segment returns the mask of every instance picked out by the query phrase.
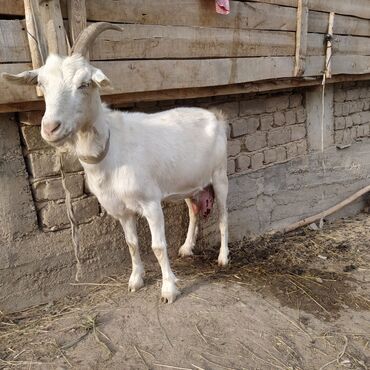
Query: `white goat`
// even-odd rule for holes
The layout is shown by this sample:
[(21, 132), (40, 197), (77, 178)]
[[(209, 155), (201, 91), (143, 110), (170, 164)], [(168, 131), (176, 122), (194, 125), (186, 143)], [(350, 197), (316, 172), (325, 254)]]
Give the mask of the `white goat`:
[(131, 292), (143, 287), (144, 268), (140, 257), (136, 227), (136, 214), (143, 215), (148, 221), (152, 238), (152, 248), (162, 269), (162, 301), (172, 303), (179, 293), (176, 287), (176, 279), (170, 267), (167, 251), (164, 221), (161, 202), (168, 199), (185, 199), (189, 209), (190, 220), (186, 240), (179, 250), (181, 256), (191, 255), (196, 239), (199, 214), (208, 199), (212, 204), (213, 187), (218, 205), (221, 242), (218, 264), (223, 266), (228, 263), (228, 232), (226, 200), (228, 189), (226, 152), (227, 148), (226, 126), (222, 115), (198, 108), (178, 108), (154, 114), (120, 112), (110, 110), (101, 103), (98, 88), (109, 86), (110, 82), (102, 71), (92, 66), (84, 56), (97, 35), (107, 29), (122, 29), (101, 21), (86, 28), (77, 41), (69, 57), (50, 55), (44, 66), (38, 69), (24, 72), (17, 75), (2, 74), (8, 81), (21, 84), (38, 84), (42, 90), (45, 98), (46, 110), (42, 120), (42, 137), (52, 146), (73, 149), (82, 163), (91, 190), (108, 213), (121, 222), (132, 259), (132, 272), (128, 285)]

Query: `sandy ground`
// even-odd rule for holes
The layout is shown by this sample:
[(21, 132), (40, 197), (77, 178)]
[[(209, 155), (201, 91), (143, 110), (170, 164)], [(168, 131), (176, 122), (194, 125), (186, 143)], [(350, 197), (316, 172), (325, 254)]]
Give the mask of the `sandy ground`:
[(228, 269), (215, 268), (216, 250), (201, 250), (193, 258), (172, 260), (172, 266), (180, 279), (181, 297), (172, 305), (160, 304), (160, 274), (157, 265), (149, 266), (145, 288), (136, 293), (127, 293), (128, 272), (124, 276), (107, 278), (103, 284), (92, 286), (88, 296), (70, 298), (6, 315), (0, 316), (0, 367), (32, 369), (301, 369), (368, 369), (370, 365), (370, 217), (364, 214), (353, 219), (341, 220), (316, 231), (305, 229), (283, 236), (267, 237), (234, 245), (231, 249), (232, 262)]

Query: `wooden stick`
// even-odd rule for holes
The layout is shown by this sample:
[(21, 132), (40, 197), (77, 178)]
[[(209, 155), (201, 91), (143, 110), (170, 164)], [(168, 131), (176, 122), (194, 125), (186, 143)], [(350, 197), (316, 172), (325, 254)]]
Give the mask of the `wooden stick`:
[(308, 21), (308, 0), (298, 0), (297, 15), (296, 38), (295, 61), (295, 65), (294, 76), (297, 77), (302, 76), (305, 70), (305, 63), (307, 48), (307, 43)]
[(332, 44), (333, 30), (335, 13), (334, 12), (330, 12), (329, 16), (329, 20), (327, 38), (326, 58), (325, 67), (325, 76), (326, 78), (330, 78), (332, 77), (331, 72), (331, 66), (332, 48)]
[(292, 224), (280, 230), (285, 233), (292, 231), (296, 229), (310, 224), (320, 219), (322, 219), (341, 209), (359, 198), (360, 197), (370, 191), (370, 184), (364, 188), (358, 191), (352, 195), (341, 202), (325, 211), (322, 212), (304, 219), (298, 222)]

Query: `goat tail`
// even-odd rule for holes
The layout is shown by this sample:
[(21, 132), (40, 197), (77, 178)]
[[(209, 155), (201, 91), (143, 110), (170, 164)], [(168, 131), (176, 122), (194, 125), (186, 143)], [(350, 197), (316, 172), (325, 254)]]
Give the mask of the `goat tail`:
[(216, 108), (213, 108), (209, 109), (215, 116), (218, 122), (224, 127), (224, 128), (226, 132), (229, 128), (227, 122), (227, 115), (221, 110)]

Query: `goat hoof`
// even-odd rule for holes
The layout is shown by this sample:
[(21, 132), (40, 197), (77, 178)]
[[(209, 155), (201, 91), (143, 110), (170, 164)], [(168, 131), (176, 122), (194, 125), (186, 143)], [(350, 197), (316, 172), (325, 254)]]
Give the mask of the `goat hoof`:
[(174, 302), (176, 300), (177, 296), (181, 294), (179, 290), (175, 287), (167, 291), (162, 290), (161, 302), (167, 304), (167, 303), (170, 304)]
[(144, 286), (144, 282), (142, 276), (138, 275), (140, 276), (131, 276), (128, 285), (128, 291), (131, 292), (135, 292)]
[(179, 256), (182, 257), (186, 257), (191, 256), (193, 255), (192, 248), (190, 248), (186, 245), (185, 244), (181, 246), (178, 252)]
[(224, 267), (228, 265), (228, 258), (227, 256), (219, 255), (218, 260), (218, 264), (220, 267)]

